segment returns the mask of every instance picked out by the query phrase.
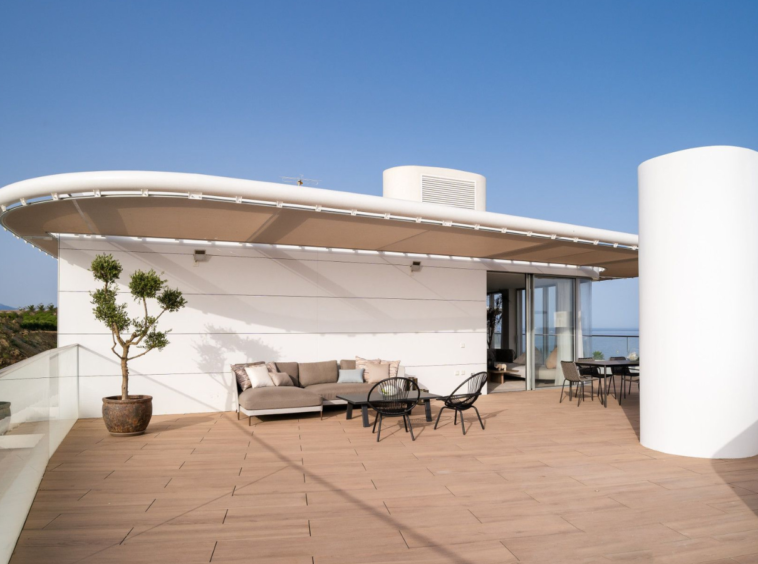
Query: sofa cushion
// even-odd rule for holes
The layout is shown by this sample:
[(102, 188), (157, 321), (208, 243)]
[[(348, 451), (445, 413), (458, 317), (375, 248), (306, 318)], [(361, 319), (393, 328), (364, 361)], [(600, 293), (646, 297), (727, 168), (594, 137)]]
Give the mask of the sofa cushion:
[(349, 370), (340, 368), (339, 372), (338, 383), (363, 383), (364, 381), (363, 374), (365, 369), (355, 369)]
[(322, 403), (322, 399), (317, 393), (313, 393), (301, 388), (292, 386), (288, 387), (273, 387), (259, 388), (255, 389), (251, 388), (246, 390), (239, 395), (239, 402), (240, 406), (249, 410), (259, 410), (282, 409), (303, 407), (320, 406)]
[(270, 377), (275, 386), (294, 386), (294, 382), (292, 378), (287, 373), (281, 372), (269, 372)]
[(243, 391), (251, 387), (251, 383), (245, 369), (246, 366), (252, 366), (256, 365), (265, 364), (262, 362), (255, 362), (257, 363), (239, 364), (235, 364), (230, 366), (237, 382), (238, 387), (238, 391)]
[(354, 394), (363, 394), (367, 395), (373, 386), (373, 384), (367, 383), (323, 383), (309, 386), (304, 390), (317, 394), (323, 399), (328, 401), (335, 400), (337, 395)]
[(247, 374), (250, 384), (253, 389), (274, 386), (274, 384), (265, 365), (263, 364), (256, 364), (258, 365), (246, 366), (244, 369)]
[[(374, 363), (389, 364), (389, 377), (397, 377), (399, 372), (400, 360), (392, 361), (385, 360), (379, 359), (368, 359), (356, 356), (356, 368), (366, 368), (367, 363)], [(364, 377), (366, 377), (368, 373), (368, 370), (364, 373)]]
[(367, 383), (376, 383), (390, 377), (390, 363), (378, 363), (367, 363), (364, 373), (364, 378)]
[(340, 360), (339, 365), (340, 369), (349, 370), (355, 369), (357, 368), (355, 359), (343, 359), (345, 360)]
[(308, 363), (299, 363), (299, 380), (301, 386), (306, 387), (317, 384), (330, 383), (336, 383), (338, 380), (338, 369), (336, 360), (328, 361)]
[(293, 380), (295, 386), (300, 386), (299, 375), (299, 364), (296, 362), (276, 362), (277, 371), (287, 373)]
[(557, 366), (557, 356), (558, 352), (557, 347), (553, 349), (545, 363), (545, 367), (549, 369), (555, 369)]

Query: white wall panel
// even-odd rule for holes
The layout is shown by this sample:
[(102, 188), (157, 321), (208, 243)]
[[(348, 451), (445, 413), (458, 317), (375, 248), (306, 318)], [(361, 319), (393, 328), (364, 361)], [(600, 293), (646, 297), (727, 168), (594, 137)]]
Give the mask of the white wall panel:
[[(306, 297), (215, 295), (184, 294), (189, 304), (183, 309), (173, 314), (165, 314), (161, 321), (161, 327), (172, 330), (173, 334), (242, 333), (319, 333), (318, 316), (318, 302), (316, 298)], [(73, 313), (91, 310), (90, 295), (84, 292), (61, 292), (59, 304), (60, 318), (58, 329), (61, 334), (78, 333), (84, 334), (97, 333), (107, 334), (105, 328), (92, 315), (77, 317)], [(130, 315), (140, 315), (142, 306), (134, 301), (129, 294), (124, 293), (119, 297), (128, 306), (127, 310)], [(153, 308), (150, 313), (157, 313), (157, 304), (150, 304)]]
[[(183, 254), (167, 255), (152, 253), (130, 253), (119, 251), (111, 253), (123, 264), (124, 274), (119, 281), (119, 291), (128, 292), (128, 274), (138, 269), (145, 270), (153, 269), (168, 279), (171, 286), (190, 294), (313, 296), (324, 295), (318, 284), (317, 261), (280, 260), (263, 258), (212, 256), (208, 261), (196, 264), (192, 256)], [(91, 291), (99, 287), (88, 268), (94, 258), (100, 253), (96, 251), (62, 250), (60, 254), (61, 291)]]
[(448, 267), (423, 266), (420, 271), (412, 273), (407, 265), (387, 264), (363, 264), (357, 269), (355, 263), (321, 261), (319, 265), (319, 282), (326, 294), (331, 296), (376, 298), (399, 297), (404, 299), (431, 300), (447, 299), (456, 301), (465, 300), (482, 301), (482, 294), (486, 292), (486, 280), (483, 288), (481, 273), (475, 270)]
[(205, 246), (211, 259), (195, 266), (191, 255), (198, 243), (178, 244), (124, 239), (66, 238), (61, 241), (59, 309), (59, 346), (79, 342), (87, 352), (81, 363), (81, 393), (83, 416), (99, 416), (102, 396), (117, 394), (120, 388), (120, 370), (117, 358), (109, 350), (112, 343), (109, 333), (92, 317), (89, 292), (96, 287), (88, 267), (98, 252), (111, 252), (124, 266), (122, 297), (134, 315), (140, 311), (126, 291), (129, 274), (137, 269), (155, 269), (184, 292), (189, 305), (178, 313), (165, 315), (161, 327), (172, 330), (169, 346), (163, 352), (155, 351), (131, 363), (131, 391), (153, 395), (155, 413), (197, 412), (233, 409), (234, 388), (229, 369), (229, 364), (257, 360), (294, 360), (303, 362), (356, 357), (400, 359), (408, 375), (419, 377), (421, 384), (438, 393), (450, 392), (467, 374), (485, 369), (486, 345), (485, 325), (486, 265), (478, 261), (463, 261), (446, 258), (422, 258), (422, 271), (410, 273), (410, 262), (419, 258), (399, 255), (282, 248), (271, 246)]
[[(230, 364), (262, 360), (311, 362), (326, 360), (360, 357), (399, 360), (406, 366), (436, 366), (474, 364), (486, 361), (486, 341), (483, 333), (331, 334), (220, 334), (173, 334), (169, 335), (170, 345), (163, 351), (154, 351), (129, 363), (133, 374), (151, 375), (216, 373), (228, 371)], [(93, 335), (71, 334), (59, 336), (59, 346), (78, 343), (92, 352), (91, 358), (80, 366), (80, 374), (84, 376), (117, 375), (121, 372), (118, 360), (110, 349), (112, 345), (111, 337), (105, 334)], [(484, 347), (485, 355), (479, 352)]]

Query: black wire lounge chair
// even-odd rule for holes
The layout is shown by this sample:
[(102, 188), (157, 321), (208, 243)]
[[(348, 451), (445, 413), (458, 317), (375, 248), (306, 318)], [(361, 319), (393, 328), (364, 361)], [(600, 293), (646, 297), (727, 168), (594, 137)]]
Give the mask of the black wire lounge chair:
[(481, 372), (473, 375), (467, 379), (453, 391), (450, 396), (437, 398), (445, 404), (440, 410), (434, 429), (436, 429), (440, 419), (443, 409), (449, 409), (455, 411), (454, 425), (456, 425), (459, 412), (460, 414), (463, 434), (466, 434), (463, 412), (469, 409), (474, 409), (480, 422), (482, 429), (486, 429), (484, 425), (478, 410), (474, 404), (481, 394), (483, 388), (487, 381), (488, 376), (487, 372)]
[(411, 437), (415, 442), (410, 416), (413, 409), (420, 402), (420, 390), (415, 382), (409, 379), (401, 377), (396, 377), (383, 380), (375, 384), (368, 393), (367, 404), (377, 413), (372, 432), (376, 432), (378, 423), (377, 443), (380, 439), (382, 422), (384, 417), (402, 417), (406, 432), (410, 431)]

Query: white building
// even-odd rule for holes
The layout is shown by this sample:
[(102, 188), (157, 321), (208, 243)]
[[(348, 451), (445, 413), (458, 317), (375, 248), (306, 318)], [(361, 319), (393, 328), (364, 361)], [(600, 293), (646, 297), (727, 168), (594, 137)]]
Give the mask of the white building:
[[(77, 343), (88, 353), (80, 357), (80, 417), (99, 417), (102, 397), (119, 391), (120, 369), (110, 353), (110, 334), (92, 318), (89, 293), (96, 285), (87, 269), (97, 253), (111, 253), (124, 264), (123, 283), (135, 269), (155, 269), (186, 295), (188, 307), (164, 320), (172, 345), (133, 362), (131, 389), (154, 396), (155, 413), (197, 412), (234, 409), (235, 393), (229, 364), (255, 360), (304, 362), (360, 356), (400, 359), (406, 373), (434, 392), (448, 392), (468, 375), (487, 368), (487, 295), (500, 294), (506, 303), (505, 318), (497, 339), (503, 361), (520, 360), (515, 367), (527, 389), (562, 383), (559, 360), (573, 360), (587, 353), (583, 337), (588, 333), (590, 281), (638, 276), (638, 235), (485, 212), (486, 182), (481, 175), (423, 167), (398, 167), (384, 172), (384, 197), (262, 182), (190, 174), (122, 171), (64, 174), (22, 181), (0, 189), (0, 222), (8, 230), (59, 260), (59, 346)], [(693, 362), (692, 340), (681, 332), (699, 325), (730, 328), (707, 344), (709, 351), (751, 350), (758, 331), (750, 321), (758, 306), (750, 291), (758, 273), (754, 217), (758, 211), (758, 152), (728, 147), (713, 147), (681, 152), (647, 162), (640, 167), (641, 223), (642, 443), (662, 451), (699, 456), (746, 456), (758, 453), (758, 399), (753, 376), (736, 382), (739, 360), (727, 354), (717, 387), (706, 362)], [(735, 292), (711, 294), (727, 271)], [(702, 422), (709, 408), (729, 414)]]

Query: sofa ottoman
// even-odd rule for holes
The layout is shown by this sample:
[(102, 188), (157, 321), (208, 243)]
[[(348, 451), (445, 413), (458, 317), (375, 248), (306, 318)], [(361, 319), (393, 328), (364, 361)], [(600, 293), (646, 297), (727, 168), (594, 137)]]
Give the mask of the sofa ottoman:
[(322, 412), (323, 403), (321, 396), (305, 389), (293, 386), (274, 386), (259, 388), (250, 388), (240, 393), (238, 399), (240, 411), (249, 417), (264, 415), (282, 414), (308, 412)]

